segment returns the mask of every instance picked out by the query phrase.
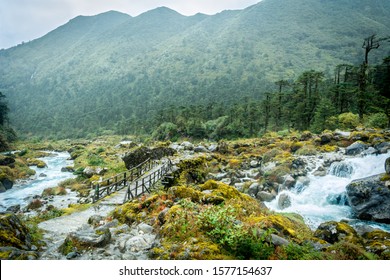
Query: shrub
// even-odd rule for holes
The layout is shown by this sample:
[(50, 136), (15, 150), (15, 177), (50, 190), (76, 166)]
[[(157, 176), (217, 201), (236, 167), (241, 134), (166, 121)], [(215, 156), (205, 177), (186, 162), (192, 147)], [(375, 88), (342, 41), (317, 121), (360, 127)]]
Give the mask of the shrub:
[(338, 121), (341, 129), (351, 129), (356, 128), (359, 124), (359, 116), (350, 112), (346, 113), (344, 113), (339, 115), (338, 117)]
[(366, 122), (366, 126), (374, 128), (384, 128), (388, 127), (389, 121), (385, 113), (377, 113), (369, 116), (367, 121)]

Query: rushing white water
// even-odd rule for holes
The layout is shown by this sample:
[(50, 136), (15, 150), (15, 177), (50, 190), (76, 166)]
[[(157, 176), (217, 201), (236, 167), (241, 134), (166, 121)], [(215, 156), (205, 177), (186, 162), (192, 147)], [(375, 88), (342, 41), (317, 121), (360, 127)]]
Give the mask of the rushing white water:
[[(343, 219), (347, 220), (352, 219), (350, 207), (346, 205), (346, 186), (353, 180), (367, 177), (385, 172), (384, 167), (384, 162), (390, 155), (390, 153), (378, 155), (370, 155), (362, 157), (349, 157), (340, 162), (335, 162), (329, 167), (327, 176), (317, 176), (309, 174), (310, 183), (305, 188), (297, 184), (296, 187), (290, 190), (285, 190), (279, 193), (276, 199), (266, 204), (269, 209), (279, 212), (291, 212), (298, 213), (303, 216), (306, 222), (312, 229), (316, 229), (321, 223), (328, 221), (339, 221)], [(278, 204), (279, 196), (284, 193), (288, 195), (291, 201), (291, 205), (283, 210), (279, 209)], [(390, 226), (383, 224), (379, 224), (360, 221), (354, 221), (358, 223), (369, 224), (375, 227), (379, 227), (390, 232)], [(316, 163), (321, 165), (321, 162)]]
[[(58, 183), (66, 179), (75, 177), (71, 172), (61, 172), (61, 168), (66, 166), (73, 165), (73, 161), (67, 159), (69, 158), (69, 153), (63, 152), (51, 152), (51, 156), (39, 158), (46, 163), (47, 167), (44, 168), (30, 167), (36, 171), (36, 175), (32, 178), (25, 182), (20, 184), (15, 184), (12, 189), (0, 194), (0, 211), (5, 211), (9, 206), (19, 205), (22, 207), (26, 206), (31, 198), (37, 195), (41, 195), (43, 190), (50, 187), (54, 187), (58, 185)], [(46, 176), (39, 176), (42, 174)]]

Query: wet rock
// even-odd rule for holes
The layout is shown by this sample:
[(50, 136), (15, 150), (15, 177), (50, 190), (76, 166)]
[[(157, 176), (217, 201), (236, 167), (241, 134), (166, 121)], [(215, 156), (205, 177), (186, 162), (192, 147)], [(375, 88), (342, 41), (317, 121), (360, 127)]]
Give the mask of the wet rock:
[(278, 199), (278, 205), (279, 209), (281, 209), (282, 210), (291, 206), (291, 199), (289, 195), (285, 193), (284, 193), (280, 194), (280, 195)]
[(7, 190), (3, 185), (0, 180), (0, 193), (3, 193), (7, 191)]
[(9, 180), (11, 179), (5, 178), (1, 180), (0, 181), (0, 182), (3, 186), (5, 189), (6, 190), (10, 190), (13, 186), (14, 185), (13, 181)]
[(385, 168), (386, 174), (389, 174), (390, 176), (390, 157), (386, 159), (385, 164)]
[(358, 141), (352, 144), (345, 149), (345, 154), (348, 155), (355, 155), (359, 154), (364, 151), (367, 147), (368, 146), (363, 143)]
[(284, 181), (283, 185), (287, 188), (290, 189), (294, 187), (296, 182), (296, 181), (291, 175), (287, 175), (284, 177)]
[(7, 157), (4, 157), (0, 155), (0, 166), (11, 166), (15, 163), (15, 159), (11, 157), (5, 156)]
[(71, 166), (65, 166), (67, 167), (62, 167), (61, 170), (61, 172), (74, 172), (75, 171), (73, 167)]
[(346, 188), (349, 205), (350, 205), (355, 216), (360, 219), (365, 220), (370, 220), (378, 222), (390, 224), (390, 189), (386, 186), (385, 182), (381, 181), (381, 175), (377, 175), (362, 179), (355, 180), (349, 184)]
[(8, 212), (17, 213), (21, 210), (21, 206), (19, 205), (15, 205), (8, 207), (6, 211)]
[(390, 142), (382, 142), (379, 144), (375, 145), (375, 147), (378, 151), (378, 153), (383, 154), (387, 153), (390, 148)]
[(261, 201), (265, 202), (269, 202), (273, 200), (273, 198), (274, 200), (276, 196), (275, 194), (264, 191), (261, 191), (257, 193), (256, 198)]
[(327, 173), (325, 168), (321, 166), (317, 168), (317, 170), (312, 174), (315, 176), (321, 177), (326, 175)]

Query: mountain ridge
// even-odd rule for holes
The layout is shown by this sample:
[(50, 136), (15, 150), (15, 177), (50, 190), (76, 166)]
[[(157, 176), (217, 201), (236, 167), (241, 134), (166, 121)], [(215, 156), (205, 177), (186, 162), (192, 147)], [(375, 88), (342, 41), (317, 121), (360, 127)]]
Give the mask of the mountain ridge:
[[(363, 58), (362, 42), (364, 38), (375, 33), (382, 37), (390, 33), (390, 20), (384, 16), (390, 9), (390, 2), (383, 0), (336, 1), (308, 0), (283, 1), (279, 0), (265, 0), (242, 10), (228, 10), (211, 16), (200, 14), (192, 16), (184, 16), (166, 7), (160, 7), (135, 17), (113, 11), (89, 17), (78, 16), (39, 39), (0, 52), (0, 91), (8, 96), (11, 111), (10, 118), (15, 127), (23, 134), (44, 135), (61, 129), (60, 137), (69, 137), (102, 129), (111, 129), (121, 120), (148, 121), (147, 112), (158, 110), (166, 106), (186, 106), (190, 104), (206, 104), (221, 100), (232, 103), (246, 96), (261, 96), (262, 92), (274, 90), (274, 82), (283, 79), (295, 79), (303, 70), (314, 69), (330, 75), (337, 64), (358, 64)], [(384, 46), (370, 54), (370, 62), (377, 63), (390, 53), (389, 46)], [(338, 3), (338, 10), (333, 6)]]

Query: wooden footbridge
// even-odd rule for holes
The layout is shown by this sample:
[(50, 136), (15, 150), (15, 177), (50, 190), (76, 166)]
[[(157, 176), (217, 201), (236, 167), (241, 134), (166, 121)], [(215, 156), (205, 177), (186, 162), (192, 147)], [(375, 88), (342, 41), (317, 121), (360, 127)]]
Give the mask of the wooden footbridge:
[(98, 183), (92, 185), (94, 192), (92, 197), (93, 199), (93, 204), (104, 199), (104, 204), (122, 204), (132, 199), (134, 199), (146, 193), (150, 193), (156, 183), (170, 177), (169, 175), (172, 170), (172, 163), (170, 159), (156, 160), (148, 159), (137, 166), (125, 172), (118, 174), (115, 176)]

